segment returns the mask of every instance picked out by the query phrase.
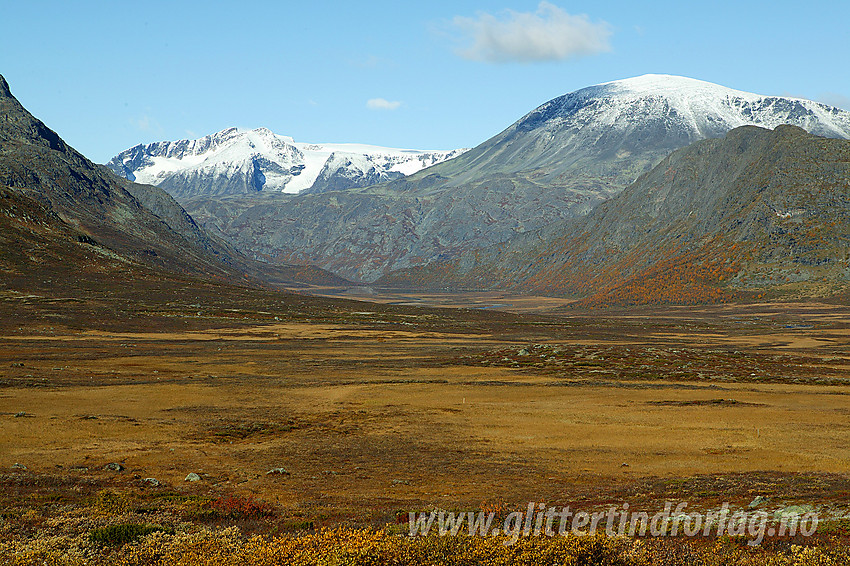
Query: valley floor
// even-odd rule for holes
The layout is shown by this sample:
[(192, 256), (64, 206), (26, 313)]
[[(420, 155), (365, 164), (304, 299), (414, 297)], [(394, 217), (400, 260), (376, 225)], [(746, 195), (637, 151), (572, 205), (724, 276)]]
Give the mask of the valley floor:
[[(688, 502), (691, 510), (715, 509), (725, 502), (744, 509), (758, 494), (766, 498), (765, 511), (806, 504), (835, 519), (850, 514), (850, 403), (850, 319), (847, 307), (818, 304), (729, 306), (535, 315), (460, 309), (429, 309), (278, 295), (265, 291), (185, 289), (142, 304), (116, 290), (72, 301), (72, 306), (57, 311), (57, 297), (6, 292), (5, 305), (27, 316), (5, 317), (0, 333), (0, 489), (7, 530), (17, 528), (10, 517), (47, 509), (53, 496), (64, 502), (89, 499), (110, 490), (131, 493), (144, 508), (162, 494), (208, 501), (231, 496), (273, 505), (277, 517), (311, 526), (388, 524), (409, 511), (440, 509), (523, 508), (529, 501), (592, 510), (628, 502), (634, 510), (659, 511), (667, 500)], [(109, 303), (112, 319), (98, 321), (91, 306)], [(220, 515), (194, 519), (222, 525)], [(200, 482), (184, 481), (189, 473), (199, 474)], [(115, 461), (124, 471), (103, 468)]]

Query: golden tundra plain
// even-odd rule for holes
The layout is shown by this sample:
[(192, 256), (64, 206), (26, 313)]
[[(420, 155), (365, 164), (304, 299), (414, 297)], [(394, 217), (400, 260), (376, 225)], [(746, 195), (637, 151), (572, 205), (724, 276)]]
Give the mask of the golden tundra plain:
[[(671, 307), (583, 313), (544, 299), (500, 297), (455, 298), (453, 308), (408, 305), (441, 302), (437, 297), (394, 297), (394, 304), (368, 303), (234, 288), (161, 290), (162, 299), (135, 300), (131, 290), (63, 304), (61, 299), (17, 294), (5, 299), (21, 316), (7, 318), (0, 339), (0, 452), (5, 467), (26, 465), (26, 473), (90, 482), (92, 489), (147, 487), (146, 478), (182, 494), (235, 494), (273, 503), (286, 513), (327, 524), (342, 520), (381, 523), (406, 510), (514, 505), (535, 501), (594, 505), (627, 498), (652, 506), (674, 496), (708, 508), (726, 500), (744, 504), (760, 493), (791, 503), (841, 499), (850, 467), (850, 374), (848, 308), (824, 304), (762, 304), (743, 306)], [(112, 462), (122, 465), (120, 474), (103, 467)], [(183, 481), (195, 472), (201, 481)]]

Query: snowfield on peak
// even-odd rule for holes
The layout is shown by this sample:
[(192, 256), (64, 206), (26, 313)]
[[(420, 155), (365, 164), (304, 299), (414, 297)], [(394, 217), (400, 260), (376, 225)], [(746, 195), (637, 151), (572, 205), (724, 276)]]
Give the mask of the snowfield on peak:
[(710, 137), (720, 137), (730, 130), (743, 125), (755, 125), (771, 129), (783, 124), (797, 125), (816, 135), (837, 138), (850, 138), (850, 113), (825, 104), (799, 98), (761, 95), (737, 90), (700, 80), (670, 75), (650, 74), (591, 86), (569, 93), (545, 103), (525, 116), (515, 125), (523, 129), (537, 128), (547, 121), (550, 129), (561, 129), (565, 126), (579, 127), (587, 123), (595, 130), (611, 129), (616, 132), (626, 130), (653, 122), (665, 122), (691, 142)]
[(135, 182), (157, 185), (178, 197), (205, 195), (245, 194), (259, 191), (293, 193), (308, 191), (317, 192), (365, 186), (402, 177), (459, 155), (466, 150), (430, 151), (389, 148), (362, 144), (346, 143), (315, 144), (294, 141), (291, 137), (276, 134), (265, 128), (249, 129), (229, 128), (196, 140), (167, 141), (135, 146), (114, 157), (107, 165), (118, 174)]
[(642, 96), (660, 96), (665, 98), (671, 107), (685, 117), (694, 128), (701, 129), (712, 120), (722, 122), (730, 129), (745, 125), (757, 125), (771, 129), (783, 124), (795, 123), (814, 134), (829, 137), (850, 138), (850, 116), (846, 111), (806, 99), (791, 97), (766, 96), (737, 90), (701, 80), (677, 76), (652, 74), (606, 83), (599, 86), (617, 94), (623, 101)]

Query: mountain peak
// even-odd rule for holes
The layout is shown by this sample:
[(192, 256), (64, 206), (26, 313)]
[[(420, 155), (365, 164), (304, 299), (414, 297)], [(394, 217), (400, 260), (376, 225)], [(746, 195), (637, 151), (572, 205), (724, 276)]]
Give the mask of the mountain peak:
[(731, 93), (749, 98), (760, 98), (761, 95), (736, 90), (710, 82), (683, 76), (663, 74), (647, 74), (639, 76), (602, 83), (596, 86), (637, 93), (656, 94), (667, 94), (684, 92), (695, 93)]
[(4, 77), (0, 74), (0, 97), (10, 97), (11, 95), (10, 89), (8, 84)]
[(131, 180), (160, 186), (175, 196), (182, 197), (201, 195), (250, 194), (261, 191), (295, 193), (307, 191), (318, 192), (365, 186), (399, 178), (460, 154), (464, 150), (442, 151), (424, 151), (389, 148), (357, 144), (314, 144), (294, 141), (291, 137), (279, 135), (264, 127), (249, 129), (231, 127), (196, 140), (183, 140), (142, 145), (126, 150), (111, 160), (107, 166), (118, 174)]
[(260, 135), (273, 136), (274, 134), (271, 130), (265, 127), (256, 127), (258, 128), (253, 128), (251, 131)]
[(701, 80), (671, 75), (649, 74), (587, 87), (564, 95), (542, 105), (524, 117), (514, 127), (521, 132), (562, 130), (566, 127), (579, 126), (592, 144), (609, 137), (613, 131), (619, 144), (631, 137), (643, 144), (647, 138), (668, 138), (672, 132), (677, 142), (668, 151), (707, 137), (720, 137), (730, 130), (743, 125), (755, 125), (772, 129), (782, 124), (793, 124), (819, 136), (850, 139), (850, 113), (813, 101), (791, 97), (767, 96), (736, 90)]

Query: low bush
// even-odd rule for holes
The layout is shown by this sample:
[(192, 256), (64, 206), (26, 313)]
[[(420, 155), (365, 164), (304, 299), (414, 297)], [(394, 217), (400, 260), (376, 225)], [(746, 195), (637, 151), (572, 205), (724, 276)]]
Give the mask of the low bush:
[(225, 518), (236, 520), (253, 519), (269, 516), (273, 514), (273, 508), (268, 504), (248, 498), (230, 495), (226, 495), (213, 500), (211, 504), (211, 508)]
[(173, 534), (173, 529), (157, 525), (147, 524), (119, 524), (106, 527), (94, 529), (89, 534), (89, 541), (102, 545), (118, 546), (136, 541), (141, 538), (149, 534), (156, 532), (163, 532), (169, 534)]

